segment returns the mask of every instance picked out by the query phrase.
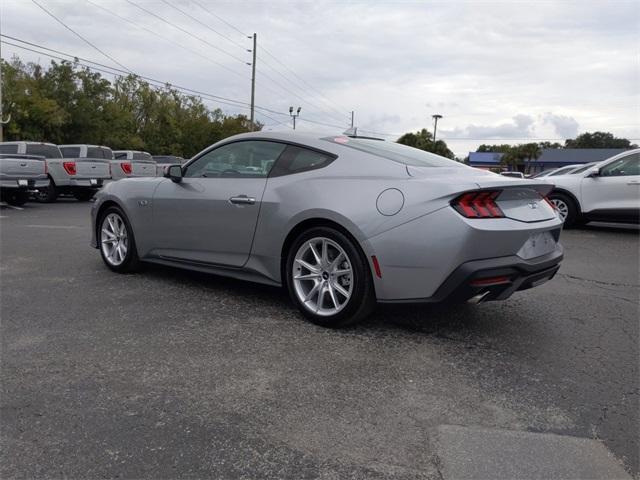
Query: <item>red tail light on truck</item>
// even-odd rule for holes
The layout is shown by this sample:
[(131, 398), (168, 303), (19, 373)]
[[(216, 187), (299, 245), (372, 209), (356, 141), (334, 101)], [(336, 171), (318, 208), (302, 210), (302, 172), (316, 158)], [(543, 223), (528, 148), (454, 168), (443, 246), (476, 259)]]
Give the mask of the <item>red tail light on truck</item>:
[(72, 161), (66, 161), (68, 162), (63, 162), (63, 167), (67, 174), (72, 175), (76, 175), (77, 172), (76, 167), (76, 162)]
[(132, 166), (130, 162), (122, 162), (120, 165), (124, 173), (128, 175), (132, 174)]

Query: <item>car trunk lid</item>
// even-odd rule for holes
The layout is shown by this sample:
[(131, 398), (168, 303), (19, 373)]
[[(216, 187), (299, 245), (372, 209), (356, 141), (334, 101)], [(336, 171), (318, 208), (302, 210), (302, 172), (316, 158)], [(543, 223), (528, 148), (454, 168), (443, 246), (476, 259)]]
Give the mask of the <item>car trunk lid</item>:
[(524, 222), (538, 222), (553, 219), (556, 215), (554, 208), (544, 199), (554, 186), (542, 180), (531, 179), (533, 180), (506, 177), (478, 169), (461, 167), (434, 167), (428, 168), (407, 166), (407, 172), (410, 176), (460, 184), (464, 188), (468, 185), (475, 184), (474, 190), (499, 191), (499, 195), (495, 198), (495, 202), (502, 211), (505, 217)]
[(132, 170), (133, 176), (157, 176), (156, 167), (156, 163), (152, 160), (131, 160)]

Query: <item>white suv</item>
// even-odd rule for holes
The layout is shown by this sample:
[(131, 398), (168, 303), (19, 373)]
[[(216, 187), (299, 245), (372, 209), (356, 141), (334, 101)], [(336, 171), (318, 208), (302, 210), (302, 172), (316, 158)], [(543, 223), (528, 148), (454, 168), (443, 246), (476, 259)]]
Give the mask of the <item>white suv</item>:
[(548, 196), (560, 213), (567, 227), (577, 224), (584, 224), (590, 221), (600, 221), (634, 223), (639, 223), (640, 213), (640, 149), (634, 149), (619, 154), (601, 162), (583, 171), (580, 169), (569, 174), (557, 176), (549, 179), (549, 183), (556, 184), (553, 190)]

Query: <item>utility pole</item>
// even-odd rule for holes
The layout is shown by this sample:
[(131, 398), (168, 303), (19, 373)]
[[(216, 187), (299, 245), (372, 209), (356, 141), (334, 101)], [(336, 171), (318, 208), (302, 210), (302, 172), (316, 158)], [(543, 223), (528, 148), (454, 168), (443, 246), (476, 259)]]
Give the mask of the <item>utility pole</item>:
[(298, 107), (295, 114), (293, 113), (294, 109), (294, 107), (292, 106), (290, 106), (289, 111), (290, 115), (293, 119), (293, 130), (295, 130), (296, 126), (296, 119), (299, 115), (301, 110), (301, 107)]
[[(10, 113), (6, 120), (3, 115), (2, 100), (2, 92), (3, 88), (2, 77), (2, 65), (0, 61), (0, 142), (4, 141), (3, 140), (3, 129), (4, 125), (8, 123), (11, 119), (11, 115)], [(1, 58), (1, 44), (2, 42), (0, 37), (0, 60)]]
[(431, 116), (434, 120), (434, 125), (433, 144), (433, 151), (435, 154), (436, 146), (436, 142), (437, 124), (439, 119), (443, 118), (443, 116), (439, 114), (435, 114)]
[(257, 35), (255, 32), (252, 37), (247, 38), (253, 38), (252, 61), (252, 72), (251, 95), (251, 109), (250, 114), (251, 130), (254, 131), (255, 107), (255, 90), (256, 68), (256, 59), (257, 39)]
[(351, 125), (350, 125), (352, 129), (354, 126), (354, 111), (351, 111)]

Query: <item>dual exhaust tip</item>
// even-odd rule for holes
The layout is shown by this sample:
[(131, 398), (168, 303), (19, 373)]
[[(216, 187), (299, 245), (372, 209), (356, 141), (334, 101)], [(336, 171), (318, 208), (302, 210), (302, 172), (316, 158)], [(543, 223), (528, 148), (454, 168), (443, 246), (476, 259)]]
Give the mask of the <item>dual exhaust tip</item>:
[(490, 292), (491, 291), (487, 290), (485, 291), (480, 293), (472, 297), (467, 300), (467, 303), (475, 305), (482, 303), (486, 298), (489, 294)]

